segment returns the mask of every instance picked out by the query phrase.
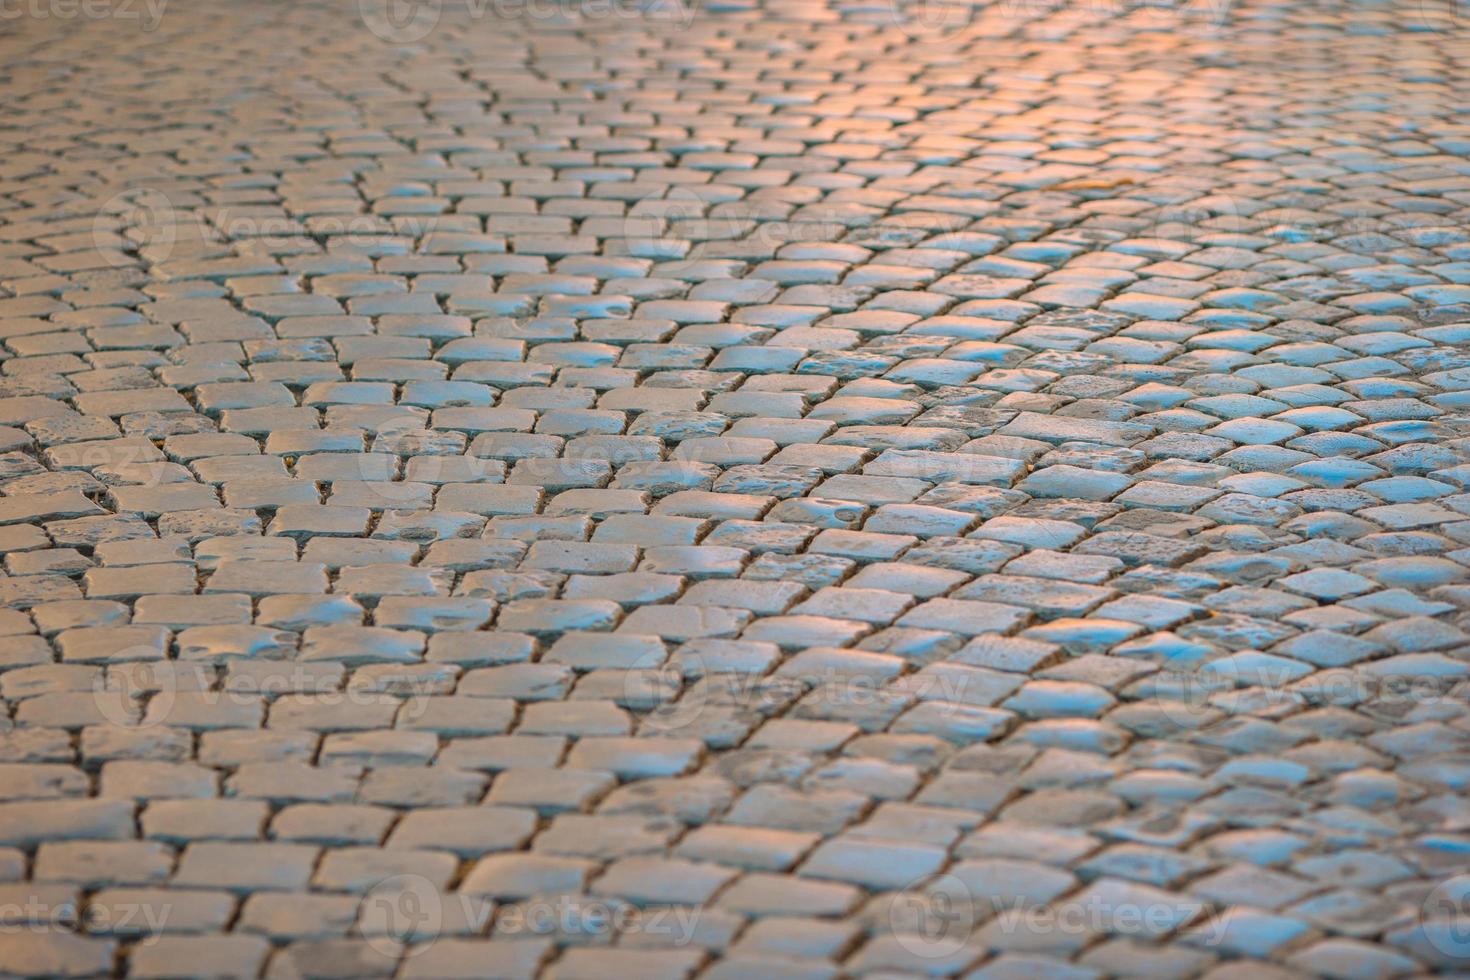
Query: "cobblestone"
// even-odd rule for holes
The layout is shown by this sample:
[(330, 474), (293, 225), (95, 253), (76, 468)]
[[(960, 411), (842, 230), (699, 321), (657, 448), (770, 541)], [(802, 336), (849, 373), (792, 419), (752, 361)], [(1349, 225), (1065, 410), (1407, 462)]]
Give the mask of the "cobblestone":
[(0, 972), (24, 976), (251, 977), (1406, 977), (1470, 970), (1470, 588), (1470, 131), (1461, 120), (1470, 28), (1463, 6), (1431, 0), (1131, 4), (1074, 0), (589, 0), (170, 5), (32, 0), (0, 17), (0, 897)]

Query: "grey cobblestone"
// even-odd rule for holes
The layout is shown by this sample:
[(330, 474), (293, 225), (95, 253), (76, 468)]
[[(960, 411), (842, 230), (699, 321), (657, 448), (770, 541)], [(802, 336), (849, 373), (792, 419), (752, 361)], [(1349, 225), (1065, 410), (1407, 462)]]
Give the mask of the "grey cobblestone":
[(1440, 0), (1138, 4), (1063, 0), (362, 3), (148, 5), (39, 0), (0, 11), (0, 841), (0, 973), (25, 976), (252, 977), (1404, 977), (1469, 970), (1470, 596), (1470, 134), (1462, 120), (1467, 12)]

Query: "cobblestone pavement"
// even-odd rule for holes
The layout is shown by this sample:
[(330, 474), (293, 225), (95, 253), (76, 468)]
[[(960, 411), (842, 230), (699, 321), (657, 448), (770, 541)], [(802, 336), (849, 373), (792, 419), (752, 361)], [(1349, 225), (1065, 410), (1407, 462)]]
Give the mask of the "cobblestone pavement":
[(1470, 970), (1470, 118), (1470, 15), (1452, 6), (1264, 0), (1145, 7), (1121, 0), (892, 5), (880, 0), (476, 0), (476, 5), (8, 0), (0, 25), (0, 974), (76, 976), (812, 978), (1393, 977)]

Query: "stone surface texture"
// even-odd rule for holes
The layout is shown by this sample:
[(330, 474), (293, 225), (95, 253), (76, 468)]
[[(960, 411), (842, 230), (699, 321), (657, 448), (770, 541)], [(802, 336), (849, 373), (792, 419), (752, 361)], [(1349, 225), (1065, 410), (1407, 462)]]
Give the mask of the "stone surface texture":
[(1313, 0), (992, 0), (533, 0), (305, 2), (30, 0), (5, 7), (0, 40), (0, 972), (24, 976), (813, 978), (1402, 977), (1470, 970), (1470, 18), (1461, 5)]

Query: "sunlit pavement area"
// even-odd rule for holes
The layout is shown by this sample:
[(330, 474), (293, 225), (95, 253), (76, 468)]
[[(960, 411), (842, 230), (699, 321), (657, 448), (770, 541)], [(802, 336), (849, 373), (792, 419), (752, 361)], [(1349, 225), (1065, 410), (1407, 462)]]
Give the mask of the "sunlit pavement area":
[(733, 978), (1388, 978), (1470, 970), (1470, 115), (1470, 7), (1421, 2), (959, 0), (503, 0), (337, 3), (6, 0), (0, 27), (0, 972), (25, 976)]

